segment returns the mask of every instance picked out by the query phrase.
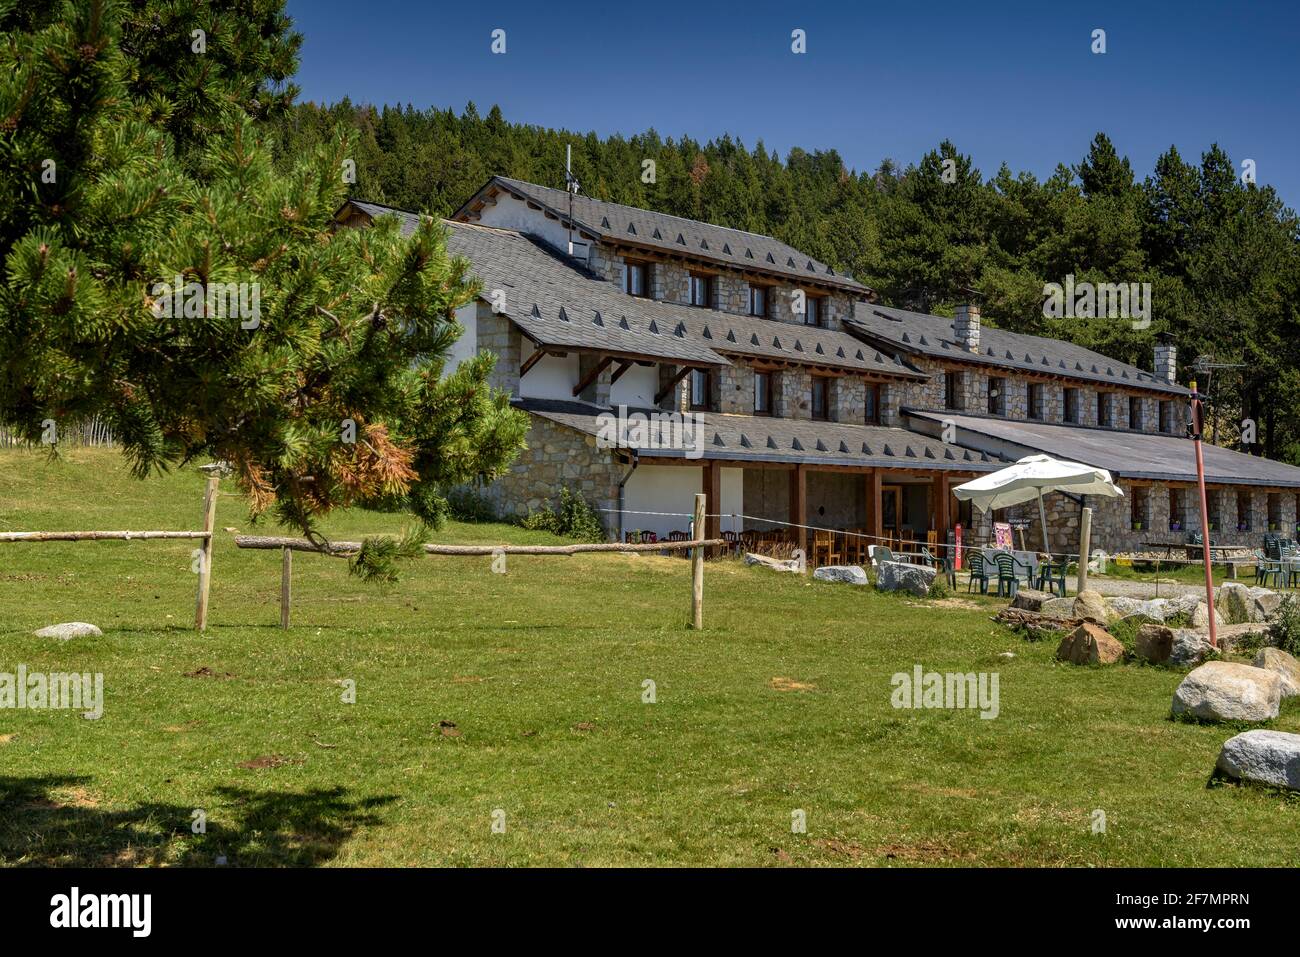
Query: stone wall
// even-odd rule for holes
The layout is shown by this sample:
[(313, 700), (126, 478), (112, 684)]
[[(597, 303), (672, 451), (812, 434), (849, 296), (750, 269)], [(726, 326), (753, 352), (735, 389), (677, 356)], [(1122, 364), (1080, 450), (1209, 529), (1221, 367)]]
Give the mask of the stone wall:
[(850, 376), (831, 378), (829, 385), (828, 410), (830, 420), (839, 423), (861, 424), (865, 422), (866, 409), (865, 395), (866, 391), (865, 383), (861, 378)]
[(795, 369), (787, 369), (776, 373), (773, 386), (775, 414), (779, 418), (801, 419), (806, 420), (811, 419), (812, 402), (811, 391), (811, 373)]
[(754, 414), (754, 369), (748, 365), (738, 363), (722, 367), (714, 377), (716, 384), (715, 408), (721, 413)]
[(520, 378), (519, 371), (523, 358), (522, 335), (517, 327), (503, 315), (493, 313), (489, 305), (480, 300), (476, 313), (477, 345), (479, 351), (490, 351), (498, 357), (488, 381), (491, 386), (515, 396), (519, 395)]
[[(613, 451), (597, 448), (595, 438), (558, 425), (540, 416), (531, 416), (531, 425), (526, 437), (527, 448), (517, 458), (506, 475), (481, 487), (480, 494), (489, 501), (503, 518), (520, 517), (544, 507), (554, 507), (562, 487), (579, 494), (594, 508), (616, 510), (618, 502), (618, 484), (628, 468), (614, 459)], [(617, 522), (616, 511), (600, 513), (606, 530), (615, 529)]]

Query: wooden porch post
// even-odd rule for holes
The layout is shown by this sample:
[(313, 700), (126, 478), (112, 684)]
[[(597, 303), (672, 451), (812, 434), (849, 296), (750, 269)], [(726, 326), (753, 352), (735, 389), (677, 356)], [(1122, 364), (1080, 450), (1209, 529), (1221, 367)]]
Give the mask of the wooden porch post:
[(867, 532), (873, 537), (868, 544), (875, 545), (883, 545), (883, 512), (881, 476), (879, 468), (871, 468), (866, 477)]
[[(707, 497), (710, 515), (706, 515), (704, 529), (705, 533), (702, 537), (708, 539), (716, 539), (721, 537), (721, 526), (720, 512), (722, 499), (720, 490), (721, 472), (720, 464), (715, 460), (708, 460), (703, 463), (702, 478), (702, 491)], [(716, 557), (721, 550), (715, 546), (707, 550), (710, 557)]]
[[(794, 525), (802, 526), (807, 524), (806, 520), (807, 504), (806, 473), (805, 465), (796, 464), (790, 474), (790, 495), (788, 521)], [(791, 540), (795, 547), (807, 550), (807, 542), (806, 529), (799, 527), (790, 528)]]

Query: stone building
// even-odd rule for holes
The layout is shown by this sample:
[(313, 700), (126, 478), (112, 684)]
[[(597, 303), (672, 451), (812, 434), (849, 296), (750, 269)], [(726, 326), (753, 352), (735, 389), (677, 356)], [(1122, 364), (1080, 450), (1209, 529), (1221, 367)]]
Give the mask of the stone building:
[[(1115, 553), (1151, 542), (1181, 542), (1200, 526), (1193, 449), (1186, 430), (1190, 391), (1178, 382), (1176, 349), (1170, 341), (1156, 343), (1149, 372), (1063, 341), (1006, 332), (982, 321), (977, 305), (961, 306), (953, 319), (881, 306), (871, 288), (772, 238), (602, 201), (502, 177), (493, 177), (446, 222), (451, 252), (468, 258), (484, 289), (455, 316), (465, 331), (452, 354), (452, 365), (484, 349), (497, 355), (494, 383), (533, 418), (527, 448), (507, 475), (482, 490), (504, 514), (522, 514), (554, 500), (562, 487), (579, 492), (606, 516), (608, 532), (684, 530), (695, 492), (710, 495), (710, 531), (783, 532), (802, 542), (793, 526), (858, 530), (888, 541), (951, 541), (959, 524), (966, 544), (988, 540), (993, 522), (1018, 513), (982, 515), (952, 498), (951, 487), (1026, 455), (1044, 453), (1110, 470), (1126, 497), (1083, 502), (1060, 494), (1047, 497), (1052, 550), (1076, 550), (1080, 509), (1094, 508), (1093, 544)], [(1212, 538), (1224, 544), (1257, 544), (1267, 529), (1292, 534), (1296, 527), (1300, 469), (1223, 448), (1205, 447)], [(339, 224), (361, 226), (393, 214), (413, 231), (416, 215), (354, 200), (338, 211)]]

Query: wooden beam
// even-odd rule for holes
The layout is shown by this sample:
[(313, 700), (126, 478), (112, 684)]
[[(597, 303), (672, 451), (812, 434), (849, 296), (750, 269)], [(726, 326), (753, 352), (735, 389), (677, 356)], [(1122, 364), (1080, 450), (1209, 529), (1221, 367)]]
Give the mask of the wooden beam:
[(669, 393), (670, 394), (687, 375), (691, 372), (693, 367), (689, 366), (683, 366), (669, 383), (657, 393), (654, 400), (654, 403), (657, 407)]
[(602, 360), (595, 365), (573, 388), (572, 395), (577, 397), (598, 378), (601, 373), (614, 361), (612, 356), (605, 356)]
[[(801, 464), (796, 464), (790, 475), (789, 505), (787, 521), (794, 526), (802, 526), (807, 524), (807, 498), (806, 467)], [(807, 550), (806, 530), (801, 527), (791, 527), (789, 531), (791, 540), (795, 547)]]
[[(703, 537), (707, 539), (721, 539), (720, 527), (721, 485), (721, 466), (716, 460), (707, 460), (703, 463), (702, 476), (702, 491), (706, 497), (710, 514), (705, 520)], [(716, 557), (718, 550), (710, 548), (709, 552), (712, 557)], [(701, 534), (697, 528), (696, 535)]]
[(867, 528), (869, 535), (873, 536), (870, 544), (882, 545), (883, 531), (883, 509), (881, 475), (881, 470), (873, 468), (866, 475)]
[(610, 381), (611, 386), (619, 380), (626, 371), (634, 364), (632, 360), (621, 360), (617, 369), (612, 373)]
[(521, 379), (525, 376), (538, 361), (547, 354), (547, 350), (539, 348), (521, 365), (519, 374)]

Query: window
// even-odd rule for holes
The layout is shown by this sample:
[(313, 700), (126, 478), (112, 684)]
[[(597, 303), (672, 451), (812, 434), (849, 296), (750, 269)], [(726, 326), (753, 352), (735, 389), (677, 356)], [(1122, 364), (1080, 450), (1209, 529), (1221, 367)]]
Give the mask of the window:
[(690, 374), (690, 406), (692, 411), (710, 411), (711, 374), (708, 370), (700, 369), (694, 369)]
[(1250, 491), (1240, 489), (1237, 493), (1237, 530), (1242, 533), (1251, 531), (1252, 522), (1251, 517), (1251, 507), (1252, 495)]
[(950, 371), (945, 374), (945, 408), (949, 410), (960, 410), (962, 406), (960, 387), (960, 372)]
[(1064, 405), (1064, 421), (1068, 423), (1077, 424), (1079, 421), (1079, 393), (1078, 389), (1072, 388), (1066, 388), (1063, 393)]
[(880, 423), (880, 385), (868, 383), (865, 389), (865, 422), (872, 425)]
[(1128, 401), (1129, 410), (1128, 415), (1129, 429), (1134, 430), (1142, 430), (1142, 403), (1140, 398), (1135, 396), (1129, 396)]
[(805, 295), (805, 314), (804, 318), (805, 324), (813, 326), (822, 326), (824, 321), (824, 298), (810, 295)]
[(767, 308), (767, 287), (759, 285), (750, 285), (749, 290), (749, 313), (755, 316), (766, 317), (768, 313)]
[(1172, 414), (1171, 403), (1168, 401), (1159, 401), (1159, 432), (1168, 434), (1172, 432)]
[(759, 415), (772, 415), (772, 374), (765, 371), (754, 371), (754, 414)]
[(990, 377), (988, 381), (988, 398), (987, 403), (989, 415), (1005, 415), (1006, 401), (1006, 379), (997, 377)]
[(691, 305), (701, 307), (712, 307), (713, 303), (712, 289), (713, 285), (713, 277), (703, 274), (691, 273), (689, 280), (689, 301)]
[(624, 291), (628, 294), (641, 297), (649, 297), (650, 293), (649, 289), (650, 269), (649, 264), (642, 262), (626, 261), (624, 269)]
[(828, 420), (828, 403), (829, 381), (826, 377), (813, 376), (811, 380), (812, 418), (818, 420)]
[(1168, 522), (1170, 531), (1182, 531), (1185, 511), (1185, 490), (1177, 487), (1169, 487), (1169, 517)]
[(1207, 500), (1207, 519), (1210, 531), (1216, 531), (1222, 528), (1222, 495), (1221, 490), (1209, 489), (1206, 496)]
[(1149, 486), (1131, 486), (1129, 491), (1131, 514), (1131, 526), (1133, 530), (1142, 531), (1145, 527), (1149, 510), (1150, 490)]
[(1032, 383), (1028, 385), (1027, 400), (1027, 414), (1029, 419), (1040, 420), (1044, 419), (1044, 386), (1040, 383)]
[(1278, 493), (1267, 493), (1266, 505), (1267, 513), (1268, 530), (1273, 532), (1281, 530), (1281, 495)]
[(1097, 425), (1104, 427), (1112, 427), (1111, 402), (1111, 393), (1099, 392), (1096, 394), (1097, 408)]

